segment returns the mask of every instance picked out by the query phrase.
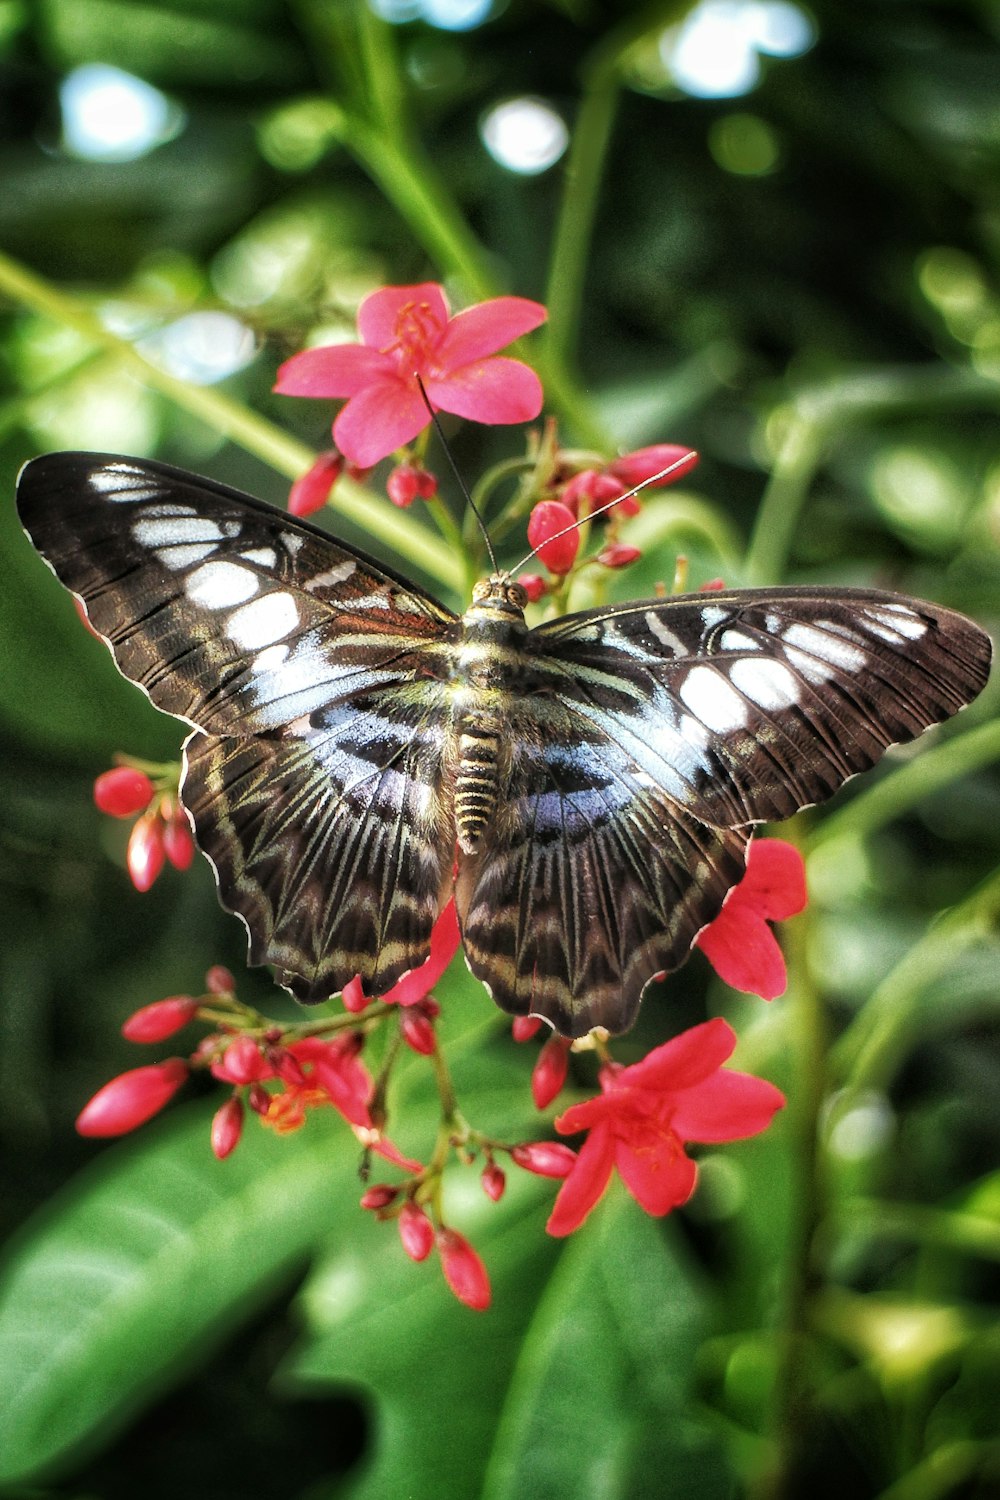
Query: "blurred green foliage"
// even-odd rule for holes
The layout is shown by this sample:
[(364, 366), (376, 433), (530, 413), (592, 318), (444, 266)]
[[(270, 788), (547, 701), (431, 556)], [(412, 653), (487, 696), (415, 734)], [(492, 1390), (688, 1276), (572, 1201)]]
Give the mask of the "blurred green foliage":
[[(217, 911), (208, 868), (166, 876), (142, 899), (126, 886), (121, 830), (101, 826), (88, 786), (116, 750), (169, 759), (180, 733), (123, 682), (30, 550), (9, 505), (0, 506), (0, 809), (3, 1227), (14, 1232), (0, 1306), (0, 1489), (16, 1495), (372, 1496), (823, 1496), (988, 1500), (1000, 1493), (998, 1279), (1000, 1210), (997, 688), (935, 740), (797, 827), (809, 857), (812, 906), (787, 932), (792, 987), (770, 1010), (710, 987), (698, 959), (645, 1003), (636, 1047), (723, 1009), (742, 1033), (738, 1065), (767, 1073), (790, 1093), (788, 1114), (767, 1137), (705, 1158), (700, 1194), (663, 1226), (614, 1197), (569, 1245), (543, 1237), (544, 1184), (515, 1182), (499, 1210), (458, 1182), (456, 1204), (495, 1276), (496, 1308), (478, 1319), (399, 1253), (393, 1230), (358, 1214), (353, 1138), (318, 1125), (278, 1142), (255, 1131), (223, 1166), (209, 1155), (203, 1103), (181, 1106), (142, 1137), (99, 1154), (72, 1134), (74, 1114), (103, 1079), (136, 1061), (117, 1029), (137, 1004), (199, 985), (209, 963), (228, 962), (248, 999), (274, 1010), (268, 978), (244, 972), (241, 930)], [(693, 580), (872, 582), (936, 598), (995, 623), (1000, 603), (1000, 19), (976, 0), (815, 0), (812, 45), (796, 57), (765, 57), (758, 86), (738, 97), (694, 98), (670, 81), (664, 37), (693, 7), (511, 2), (465, 32), (413, 18), (393, 27), (350, 0), (1, 0), (0, 12), (0, 458), (8, 494), (22, 459), (58, 446), (157, 454), (280, 502), (312, 450), (326, 445), (330, 410), (270, 394), (276, 364), (307, 341), (349, 335), (358, 298), (380, 282), (444, 279), (457, 303), (504, 289), (546, 300), (554, 313), (539, 364), (566, 442), (688, 442), (704, 455), (693, 481), (648, 505), (631, 533), (647, 552), (620, 587), (641, 594), (689, 555)], [(533, 1135), (525, 1061), (464, 973), (441, 988), (463, 1107), (494, 1129)], [(133, 160), (96, 160), (66, 146), (59, 88), (89, 62), (130, 71), (168, 96), (163, 140)], [(494, 104), (530, 94), (550, 102), (571, 128), (570, 157), (534, 177), (508, 171), (485, 152), (479, 126)], [(169, 332), (189, 313), (238, 318), (257, 349), (217, 386), (170, 362)], [(469, 477), (517, 449), (510, 431), (462, 428), (453, 440)], [(384, 509), (358, 495), (343, 534), (392, 541)], [(414, 1083), (403, 1148), (424, 1151), (435, 1108)]]

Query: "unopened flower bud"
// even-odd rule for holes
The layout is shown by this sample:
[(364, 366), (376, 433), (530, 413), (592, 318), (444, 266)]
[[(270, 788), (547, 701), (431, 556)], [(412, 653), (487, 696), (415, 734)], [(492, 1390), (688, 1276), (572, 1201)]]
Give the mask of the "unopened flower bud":
[(401, 1209), (398, 1221), (400, 1237), (405, 1253), (416, 1262), (421, 1262), (428, 1256), (434, 1244), (434, 1228), (424, 1211), (410, 1200)]
[(127, 846), (126, 863), (130, 878), (137, 891), (144, 893), (149, 890), (162, 870), (165, 857), (162, 821), (152, 813), (143, 813), (133, 826)]
[(533, 573), (520, 574), (517, 580), (525, 590), (530, 603), (538, 603), (548, 591), (548, 585), (546, 581), (541, 575)]
[(640, 548), (624, 543), (617, 542), (607, 545), (598, 555), (597, 560), (604, 566), (611, 568), (622, 568), (639, 559), (642, 554)]
[(195, 848), (192, 832), (184, 813), (179, 809), (165, 822), (162, 833), (163, 845), (166, 857), (175, 868), (182, 871), (190, 867), (194, 856)]
[(544, 1141), (516, 1145), (511, 1152), (511, 1157), (518, 1166), (537, 1175), (553, 1178), (565, 1178), (576, 1162), (576, 1154), (572, 1149), (561, 1143)]
[(539, 1016), (516, 1016), (512, 1023), (512, 1035), (515, 1042), (525, 1042), (535, 1036), (544, 1023)]
[(118, 766), (97, 776), (93, 791), (95, 804), (103, 813), (122, 818), (129, 817), (144, 811), (149, 805), (154, 794), (154, 785), (145, 773), (128, 766)]
[(485, 1310), (490, 1304), (491, 1294), (488, 1276), (482, 1261), (467, 1240), (455, 1230), (443, 1228), (437, 1232), (436, 1239), (445, 1278), (449, 1287), (455, 1296), (466, 1305), (476, 1310)]
[(235, 1149), (241, 1136), (244, 1116), (243, 1106), (239, 1098), (234, 1095), (222, 1104), (213, 1117), (211, 1129), (211, 1146), (214, 1154), (219, 1160), (223, 1160)]
[(248, 1036), (242, 1035), (236, 1037), (226, 1048), (221, 1060), (212, 1066), (211, 1071), (216, 1078), (238, 1085), (245, 1085), (271, 1075), (273, 1071), (263, 1056), (257, 1043)]
[(404, 1040), (413, 1051), (421, 1055), (430, 1056), (435, 1052), (436, 1040), (433, 1025), (426, 1015), (420, 1010), (414, 1008), (403, 1011), (401, 1017), (401, 1029)]
[(386, 1184), (374, 1184), (365, 1191), (360, 1200), (360, 1205), (362, 1209), (376, 1212), (389, 1206), (399, 1194), (399, 1188)]
[(307, 472), (294, 482), (289, 493), (288, 508), (290, 514), (300, 517), (306, 517), (314, 513), (325, 505), (334, 484), (343, 470), (344, 461), (341, 455), (335, 451), (329, 451), (320, 455)]
[(566, 574), (571, 569), (576, 558), (580, 543), (580, 532), (575, 527), (575, 520), (571, 509), (557, 501), (542, 501), (533, 508), (527, 525), (527, 535), (530, 546), (537, 552), (538, 557), (550, 572), (559, 576)]
[(109, 1081), (94, 1095), (81, 1112), (76, 1122), (77, 1131), (82, 1135), (96, 1138), (111, 1137), (126, 1133), (144, 1123), (161, 1110), (188, 1078), (188, 1066), (181, 1058), (173, 1058), (161, 1063), (130, 1070)]
[(496, 1202), (502, 1197), (506, 1184), (506, 1176), (502, 1169), (494, 1162), (490, 1161), (484, 1169), (481, 1178), (481, 1183), (484, 1191), (491, 1201)]
[(122, 1026), (122, 1035), (130, 1041), (140, 1043), (151, 1043), (160, 1041), (172, 1035), (188, 1024), (198, 1010), (198, 1001), (188, 996), (172, 996), (144, 1006), (131, 1015)]
[(370, 998), (364, 994), (360, 977), (356, 976), (345, 985), (341, 995), (342, 1002), (346, 1010), (353, 1014), (361, 1013), (370, 1003)]
[(387, 494), (392, 503), (401, 508), (409, 507), (416, 499), (430, 499), (437, 491), (438, 486), (436, 477), (428, 471), (416, 465), (405, 463), (395, 466), (387, 479)]
[(207, 972), (205, 978), (206, 991), (216, 995), (231, 995), (235, 990), (235, 979), (232, 973), (225, 967), (221, 965), (213, 965)]
[(570, 1041), (558, 1035), (552, 1035), (542, 1046), (532, 1074), (531, 1083), (532, 1096), (537, 1109), (544, 1109), (556, 1098), (562, 1089), (567, 1076)]

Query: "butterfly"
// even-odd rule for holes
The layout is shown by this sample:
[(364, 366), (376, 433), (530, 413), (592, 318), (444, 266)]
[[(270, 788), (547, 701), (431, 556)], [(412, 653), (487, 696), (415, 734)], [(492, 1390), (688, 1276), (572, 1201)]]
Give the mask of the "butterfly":
[(527, 627), (525, 589), (503, 572), (482, 581), (460, 617), (412, 582), (318, 528), (208, 479), (151, 461), (87, 453), (57, 453), (29, 462), (18, 481), (18, 510), (30, 538), (62, 583), (79, 597), (122, 671), (159, 707), (192, 726), (184, 745), (181, 799), (216, 876), (221, 904), (246, 924), (250, 963), (275, 965), (277, 980), (305, 1003), (327, 999), (359, 974), (366, 994), (381, 994), (427, 957), (432, 925), (454, 891), (467, 964), (505, 1011), (542, 1016), (567, 1037), (629, 1028), (649, 980), (679, 966), (743, 873), (753, 827), (828, 798), (849, 778), (975, 699), (989, 675), (990, 639), (973, 622), (946, 608), (881, 591), (798, 587), (734, 590), (612, 604)]

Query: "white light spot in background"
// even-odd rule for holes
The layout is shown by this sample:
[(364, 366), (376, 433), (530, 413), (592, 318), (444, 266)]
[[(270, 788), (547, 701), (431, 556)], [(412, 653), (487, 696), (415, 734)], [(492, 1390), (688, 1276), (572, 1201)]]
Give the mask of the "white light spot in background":
[(64, 149), (79, 157), (94, 161), (121, 162), (136, 160), (177, 135), (186, 123), (183, 111), (158, 90), (143, 80), (117, 68), (102, 64), (86, 64), (75, 69), (66, 76), (60, 89)]
[(796, 56), (807, 50), (814, 40), (814, 29), (807, 15), (788, 0), (702, 0), (680, 26), (664, 32), (660, 46), (662, 59), (677, 86), (694, 97), (723, 98), (744, 95), (755, 87), (761, 75), (760, 54), (786, 58)]
[(383, 19), (393, 24), (405, 24), (419, 19), (441, 30), (458, 31), (470, 30), (480, 25), (489, 18), (493, 10), (493, 0), (369, 0), (370, 8)]
[(208, 385), (218, 382), (250, 363), (256, 352), (254, 335), (251, 329), (230, 314), (217, 311), (203, 311), (187, 314), (140, 342), (139, 346), (144, 354), (169, 373), (195, 384)]
[(563, 154), (568, 144), (568, 130), (561, 116), (545, 101), (530, 97), (521, 97), (498, 105), (485, 116), (480, 128), (482, 140), (494, 160), (511, 171), (527, 175), (539, 174), (553, 165)]

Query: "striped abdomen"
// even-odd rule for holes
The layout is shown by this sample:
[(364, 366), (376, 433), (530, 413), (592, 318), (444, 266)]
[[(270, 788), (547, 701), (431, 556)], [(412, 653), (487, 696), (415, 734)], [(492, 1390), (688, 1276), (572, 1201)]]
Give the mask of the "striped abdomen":
[(467, 853), (473, 853), (494, 811), (498, 786), (499, 738), (495, 730), (465, 724), (458, 737), (458, 767), (455, 784), (455, 812), (456, 830), (461, 848)]

